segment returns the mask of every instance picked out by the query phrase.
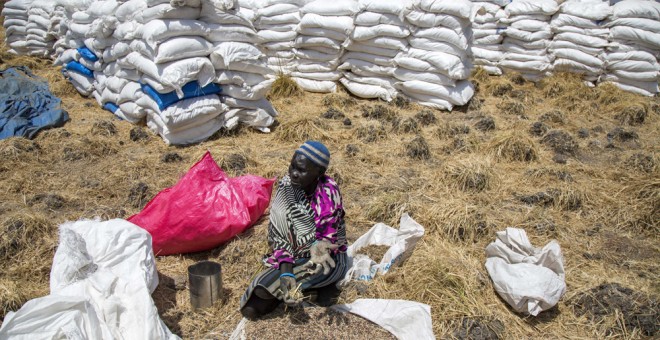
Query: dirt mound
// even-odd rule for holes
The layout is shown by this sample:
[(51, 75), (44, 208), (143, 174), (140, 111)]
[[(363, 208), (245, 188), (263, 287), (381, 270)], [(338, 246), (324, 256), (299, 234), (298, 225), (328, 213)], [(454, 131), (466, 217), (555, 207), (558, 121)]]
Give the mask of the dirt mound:
[(660, 306), (657, 300), (646, 295), (620, 285), (616, 283), (606, 283), (593, 288), (588, 291), (578, 295), (574, 298), (572, 302), (574, 313), (578, 316), (586, 315), (596, 321), (601, 321), (607, 317), (618, 315), (623, 323), (619, 322), (607, 330), (610, 335), (619, 334), (628, 334), (637, 329), (642, 335), (646, 336), (653, 337), (660, 333)]
[(497, 320), (493, 321), (488, 321), (475, 318), (464, 318), (461, 322), (460, 326), (456, 328), (452, 334), (453, 338), (464, 340), (496, 340), (500, 339), (497, 332), (501, 332), (505, 329), (503, 323)]
[(341, 313), (328, 308), (311, 307), (301, 308), (296, 308), (285, 310), (285, 307), (279, 307), (276, 311), (261, 319), (254, 321), (248, 321), (245, 331), (247, 339), (309, 339), (360, 339), (364, 340), (381, 339), (396, 339), (394, 336), (381, 327), (365, 319), (350, 313)]

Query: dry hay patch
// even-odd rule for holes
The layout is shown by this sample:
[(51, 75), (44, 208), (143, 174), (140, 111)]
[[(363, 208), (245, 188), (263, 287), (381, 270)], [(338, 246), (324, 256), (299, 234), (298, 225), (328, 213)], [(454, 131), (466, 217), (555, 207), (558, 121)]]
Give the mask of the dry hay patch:
[(618, 208), (617, 215), (619, 224), (640, 232), (648, 233), (651, 235), (657, 235), (660, 230), (660, 179), (656, 178), (642, 178), (634, 181), (623, 189), (621, 193), (624, 196), (619, 198), (624, 204)]
[(434, 124), (438, 121), (437, 120), (435, 113), (433, 111), (426, 109), (419, 111), (415, 114), (415, 118), (422, 126), (426, 126)]
[(643, 173), (650, 174), (657, 173), (659, 169), (657, 157), (653, 154), (635, 153), (628, 158), (624, 163), (627, 168), (633, 169)]
[(409, 117), (401, 120), (397, 120), (392, 123), (392, 131), (395, 133), (420, 133), (420, 127), (417, 120), (413, 118)]
[(406, 155), (410, 158), (414, 160), (427, 160), (431, 158), (431, 152), (429, 148), (429, 145), (425, 138), (421, 135), (418, 135), (405, 145)]
[(360, 140), (365, 143), (373, 143), (385, 140), (388, 138), (388, 134), (385, 128), (382, 123), (378, 122), (369, 122), (371, 123), (364, 124), (358, 127), (355, 132), (355, 136)]
[(438, 138), (447, 138), (454, 137), (458, 135), (470, 134), (470, 127), (463, 123), (448, 122), (444, 122), (444, 124), (437, 129), (435, 133)]
[(599, 328), (604, 328), (606, 336), (623, 336), (629, 338), (634, 338), (642, 336), (653, 337), (660, 333), (660, 305), (656, 298), (640, 293), (616, 283), (605, 283), (577, 295), (570, 301), (576, 317), (585, 316), (597, 323)]
[(498, 340), (505, 329), (505, 325), (500, 321), (495, 319), (491, 320), (489, 318), (467, 317), (456, 322), (452, 322), (449, 327), (454, 329), (451, 334), (452, 338), (463, 340)]
[(263, 318), (253, 321), (248, 321), (246, 325), (246, 339), (284, 339), (294, 337), (302, 339), (334, 339), (343, 338), (368, 340), (375, 339), (395, 339), (394, 336), (381, 327), (359, 316), (349, 313), (338, 312), (328, 308), (316, 307), (294, 308), (287, 309), (279, 307), (274, 312)]
[(10, 159), (14, 161), (24, 160), (34, 154), (38, 154), (42, 147), (35, 141), (20, 137), (11, 137), (6, 139), (0, 140), (0, 156), (5, 160)]
[(328, 128), (327, 124), (317, 118), (302, 117), (291, 121), (282, 122), (277, 128), (275, 132), (277, 139), (284, 142), (297, 142), (301, 143), (310, 139), (322, 141), (332, 140), (333, 138), (326, 132)]
[(491, 188), (495, 179), (495, 173), (493, 170), (491, 160), (474, 156), (468, 158), (446, 163), (444, 172), (446, 181), (452, 186), (460, 190), (468, 192), (480, 192)]
[(496, 124), (494, 118), (489, 116), (488, 116), (481, 118), (474, 124), (474, 128), (480, 131), (485, 132), (492, 131), (496, 129)]
[(400, 118), (400, 113), (393, 109), (384, 105), (378, 104), (373, 106), (361, 105), (361, 111), (362, 117), (370, 119), (377, 120), (384, 124), (388, 123), (393, 124)]
[(517, 195), (517, 199), (523, 203), (532, 206), (534, 205), (544, 207), (552, 206), (561, 210), (568, 211), (580, 211), (588, 200), (587, 196), (583, 191), (572, 186), (566, 185), (559, 189), (555, 188), (551, 188), (545, 191), (540, 191), (532, 194), (522, 195)]
[(484, 209), (466, 202), (461, 199), (447, 199), (442, 202), (438, 202), (434, 204), (428, 205), (423, 215), (428, 216), (433, 216), (434, 222), (427, 225), (431, 233), (437, 233), (445, 236), (450, 240), (460, 242), (467, 242), (471, 243), (486, 238), (491, 232), (491, 228), (486, 217), (487, 215)]
[(526, 136), (520, 131), (514, 128), (513, 130), (500, 133), (493, 138), (489, 144), (488, 148), (493, 156), (498, 160), (525, 162), (537, 161), (539, 152), (535, 142)]
[(3, 318), (8, 311), (14, 311), (21, 307), (27, 300), (48, 294), (48, 279), (56, 242), (55, 234), (50, 219), (43, 215), (33, 213), (25, 209), (18, 213), (5, 214), (0, 222), (0, 258), (3, 264), (3, 270), (0, 274), (0, 318)]
[(324, 96), (321, 102), (324, 106), (331, 108), (332, 107), (338, 107), (342, 109), (346, 109), (351, 108), (357, 105), (358, 101), (354, 98), (347, 94), (343, 93), (332, 93)]
[(273, 83), (269, 92), (267, 98), (271, 99), (300, 97), (305, 93), (296, 82), (288, 75), (281, 73), (279, 73), (276, 79)]

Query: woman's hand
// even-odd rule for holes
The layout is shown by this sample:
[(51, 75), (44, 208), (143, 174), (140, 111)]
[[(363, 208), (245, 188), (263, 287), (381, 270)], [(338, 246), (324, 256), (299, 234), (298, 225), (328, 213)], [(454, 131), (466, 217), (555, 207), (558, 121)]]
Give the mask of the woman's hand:
[(290, 292), (296, 289), (296, 279), (294, 274), (292, 273), (293, 269), (293, 264), (284, 262), (280, 264), (280, 289), (282, 292), (285, 302), (289, 297)]
[(331, 256), (330, 251), (338, 248), (340, 246), (333, 244), (326, 240), (321, 241), (317, 241), (310, 249), (310, 255), (311, 257), (309, 261), (303, 265), (303, 268), (307, 269), (307, 271), (313, 274), (318, 274), (323, 268), (323, 274), (328, 275), (333, 267), (335, 269), (335, 262)]
[(295, 290), (296, 288), (296, 280), (292, 273), (291, 276), (284, 274), (282, 275), (284, 276), (280, 276), (280, 289), (282, 292), (285, 300), (287, 300), (289, 296), (289, 293)]

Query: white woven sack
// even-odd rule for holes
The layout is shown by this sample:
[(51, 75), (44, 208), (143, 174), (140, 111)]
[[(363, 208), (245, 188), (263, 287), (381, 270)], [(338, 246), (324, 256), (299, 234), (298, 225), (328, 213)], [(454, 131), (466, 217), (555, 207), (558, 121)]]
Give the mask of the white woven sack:
[(472, 10), (472, 2), (465, 0), (454, 0), (450, 1), (442, 0), (421, 0), (419, 3), (419, 8), (425, 11), (434, 13), (455, 15), (454, 16), (465, 19), (469, 18)]
[(393, 98), (393, 94), (386, 89), (380, 86), (361, 83), (352, 81), (343, 77), (340, 82), (350, 93), (361, 98), (373, 99), (375, 98), (390, 102)]
[(612, 12), (609, 3), (598, 0), (570, 0), (561, 4), (560, 7), (559, 12), (592, 20), (603, 20), (609, 16)]
[(517, 0), (512, 2), (506, 6), (505, 11), (509, 16), (524, 15), (533, 15), (537, 14), (544, 15), (553, 15), (558, 11), (559, 7), (555, 0)]
[(315, 14), (327, 16), (354, 16), (360, 9), (356, 0), (336, 0), (332, 1), (320, 0), (316, 0), (305, 5), (299, 10), (303, 15), (310, 14)]
[(655, 1), (637, 0), (627, 0), (616, 3), (612, 8), (612, 19), (623, 18), (639, 18), (650, 19), (660, 21), (660, 3)]
[(336, 92), (336, 83), (332, 81), (318, 81), (300, 78), (291, 77), (303, 90), (310, 92), (323, 93), (331, 93)]
[(373, 26), (381, 24), (386, 24), (400, 26), (405, 26), (403, 19), (395, 14), (389, 14), (370, 12), (362, 12), (357, 14), (354, 20), (354, 24), (357, 26)]
[(353, 18), (346, 16), (323, 16), (316, 14), (311, 13), (304, 15), (300, 21), (300, 28), (311, 28), (315, 27), (327, 29), (336, 31), (347, 35), (351, 33), (354, 27)]
[(470, 25), (470, 20), (460, 18), (452, 15), (431, 13), (413, 10), (406, 15), (406, 20), (412, 24), (419, 27), (425, 27), (427, 28), (441, 26), (457, 30), (462, 30)]

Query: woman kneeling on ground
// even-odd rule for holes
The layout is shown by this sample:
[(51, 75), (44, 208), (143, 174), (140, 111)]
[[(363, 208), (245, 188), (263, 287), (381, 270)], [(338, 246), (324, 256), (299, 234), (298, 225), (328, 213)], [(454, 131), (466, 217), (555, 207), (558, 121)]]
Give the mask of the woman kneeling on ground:
[(281, 301), (292, 304), (298, 301), (291, 295), (297, 290), (302, 292), (332, 285), (344, 277), (347, 270), (346, 237), (343, 208), (339, 188), (333, 179), (325, 174), (330, 160), (330, 153), (322, 143), (315, 141), (307, 141), (295, 151), (288, 172), (278, 183), (278, 187), (270, 211), (270, 221), (268, 229), (268, 242), (273, 252), (264, 258), (264, 264), (269, 268), (257, 275), (242, 297), (240, 303), (240, 311), (246, 318), (253, 319), (269, 313), (275, 309)]

